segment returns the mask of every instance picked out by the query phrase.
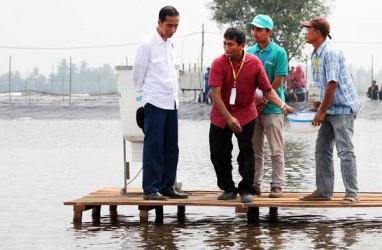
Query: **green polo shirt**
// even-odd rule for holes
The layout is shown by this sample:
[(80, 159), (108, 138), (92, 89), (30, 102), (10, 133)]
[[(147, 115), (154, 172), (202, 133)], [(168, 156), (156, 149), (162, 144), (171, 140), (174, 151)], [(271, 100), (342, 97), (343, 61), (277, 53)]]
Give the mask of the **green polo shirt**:
[[(284, 49), (276, 44), (272, 40), (263, 51), (262, 51), (257, 43), (247, 49), (247, 52), (256, 55), (262, 62), (267, 75), (269, 80), (272, 85), (275, 76), (286, 76), (288, 73), (288, 64), (287, 55)], [(269, 102), (261, 113), (268, 114), (281, 114), (282, 110), (271, 102)], [(285, 102), (285, 98), (282, 83), (278, 89), (277, 88), (277, 93), (281, 100)]]

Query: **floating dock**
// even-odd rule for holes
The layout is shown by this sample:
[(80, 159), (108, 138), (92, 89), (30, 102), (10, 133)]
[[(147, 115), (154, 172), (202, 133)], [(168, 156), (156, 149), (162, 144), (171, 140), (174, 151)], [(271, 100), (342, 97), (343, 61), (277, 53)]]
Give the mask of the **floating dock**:
[(252, 203), (241, 203), (239, 195), (236, 200), (223, 201), (215, 199), (222, 191), (188, 190), (183, 191), (189, 194), (189, 199), (169, 199), (165, 201), (143, 200), (143, 193), (141, 189), (127, 189), (127, 194), (122, 194), (121, 188), (103, 188), (78, 199), (64, 202), (64, 205), (69, 205), (73, 206), (73, 221), (75, 224), (82, 223), (82, 213), (87, 210), (92, 210), (92, 217), (93, 221), (100, 221), (101, 206), (109, 206), (110, 217), (113, 222), (118, 218), (117, 206), (137, 206), (139, 211), (140, 223), (147, 223), (149, 218), (149, 211), (155, 209), (156, 216), (155, 223), (163, 223), (163, 206), (177, 206), (177, 217), (180, 222), (185, 220), (185, 211), (186, 206), (226, 207), (234, 207), (236, 212), (247, 214), (247, 222), (251, 224), (259, 221), (259, 207), (269, 207), (269, 220), (277, 220), (279, 206), (291, 208), (295, 207), (304, 208), (339, 208), (382, 207), (382, 193), (359, 193), (360, 202), (355, 204), (340, 204), (345, 194), (339, 192), (335, 193), (332, 200), (328, 201), (300, 201), (297, 197), (309, 194), (306, 192), (285, 192), (281, 198), (268, 198), (269, 193), (263, 193), (260, 197), (256, 197)]

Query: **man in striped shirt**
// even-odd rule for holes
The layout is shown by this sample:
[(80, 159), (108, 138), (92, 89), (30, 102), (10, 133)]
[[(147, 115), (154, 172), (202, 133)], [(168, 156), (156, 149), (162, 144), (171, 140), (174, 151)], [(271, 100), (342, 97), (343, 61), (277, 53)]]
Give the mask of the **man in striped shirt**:
[(313, 80), (314, 84), (320, 88), (320, 101), (314, 105), (317, 112), (313, 121), (313, 126), (321, 126), (317, 136), (315, 152), (316, 170), (316, 185), (317, 189), (312, 193), (299, 199), (303, 200), (329, 200), (333, 197), (334, 181), (333, 150), (335, 144), (339, 156), (343, 181), (346, 193), (342, 203), (349, 204), (358, 202), (357, 166), (352, 139), (354, 131), (354, 120), (359, 107), (358, 96), (349, 71), (346, 66), (344, 57), (341, 51), (336, 48), (329, 42), (327, 38), (331, 39), (329, 22), (325, 19), (321, 18), (317, 18), (310, 21), (305, 21), (300, 23), (306, 28), (305, 38), (306, 42), (312, 44), (314, 49), (311, 58), (312, 64)]

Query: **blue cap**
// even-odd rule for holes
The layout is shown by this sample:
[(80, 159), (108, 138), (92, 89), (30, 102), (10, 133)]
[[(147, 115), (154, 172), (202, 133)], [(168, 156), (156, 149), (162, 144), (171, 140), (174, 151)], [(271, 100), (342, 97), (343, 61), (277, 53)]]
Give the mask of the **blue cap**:
[(256, 16), (255, 16), (252, 22), (247, 23), (246, 26), (255, 26), (259, 28), (266, 28), (270, 30), (274, 29), (273, 28), (273, 22), (271, 18), (267, 15), (260, 14)]

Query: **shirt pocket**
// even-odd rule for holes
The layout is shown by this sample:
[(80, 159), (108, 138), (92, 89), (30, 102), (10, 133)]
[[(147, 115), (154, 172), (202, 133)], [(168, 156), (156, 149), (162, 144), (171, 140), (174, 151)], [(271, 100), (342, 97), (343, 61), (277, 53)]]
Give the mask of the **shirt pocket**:
[(165, 58), (163, 57), (160, 57), (156, 58), (152, 58), (152, 62), (153, 64), (157, 64), (165, 62)]
[(160, 72), (167, 72), (166, 61), (165, 57), (155, 57), (151, 59), (152, 65), (153, 63), (154, 68)]

